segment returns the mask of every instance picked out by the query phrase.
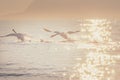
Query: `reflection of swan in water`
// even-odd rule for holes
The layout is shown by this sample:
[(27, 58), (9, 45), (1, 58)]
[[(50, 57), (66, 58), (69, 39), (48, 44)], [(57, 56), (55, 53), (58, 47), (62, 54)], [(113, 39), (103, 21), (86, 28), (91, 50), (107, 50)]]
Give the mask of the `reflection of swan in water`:
[(50, 36), (52, 38), (58, 35), (59, 35), (67, 41), (64, 42), (71, 42), (76, 41), (74, 40), (70, 38), (69, 38), (67, 34), (72, 34), (80, 32), (81, 31), (71, 31), (65, 32), (53, 31), (52, 31), (48, 29), (44, 28), (43, 27), (44, 31), (49, 32), (53, 32), (54, 34)]
[(51, 43), (51, 41), (40, 39), (40, 42), (45, 43)]
[[(31, 37), (27, 35), (22, 33), (18, 33), (13, 29), (11, 30), (15, 33), (6, 34), (8, 35), (0, 36), (1, 37), (8, 37), (12, 36), (17, 37), (18, 40), (22, 41), (22, 42), (26, 40), (25, 37)], [(29, 41), (30, 41), (30, 40), (29, 39)]]

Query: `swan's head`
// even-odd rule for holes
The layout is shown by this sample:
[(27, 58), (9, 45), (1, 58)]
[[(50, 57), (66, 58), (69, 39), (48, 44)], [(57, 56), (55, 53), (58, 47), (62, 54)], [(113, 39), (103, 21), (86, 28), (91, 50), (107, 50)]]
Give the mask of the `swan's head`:
[(18, 33), (13, 29), (11, 30), (15, 33)]

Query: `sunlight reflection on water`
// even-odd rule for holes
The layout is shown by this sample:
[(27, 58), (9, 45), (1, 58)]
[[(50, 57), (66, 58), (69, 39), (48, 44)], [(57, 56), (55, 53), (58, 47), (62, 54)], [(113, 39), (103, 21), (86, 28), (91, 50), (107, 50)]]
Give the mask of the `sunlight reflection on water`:
[[(117, 48), (119, 48), (119, 43), (115, 42), (111, 39), (111, 31), (112, 29), (111, 22), (105, 19), (101, 20), (97, 19), (98, 20), (94, 19), (88, 19), (83, 22), (88, 22), (83, 24), (84, 27), (81, 28), (81, 30), (83, 33), (87, 33), (84, 35), (82, 35), (82, 38), (84, 38), (93, 43), (97, 45), (96, 47), (95, 45), (95, 50), (93, 51), (94, 50), (89, 50), (86, 56), (86, 58), (82, 58), (78, 59), (77, 57), (76, 62), (77, 62), (76, 64), (72, 69), (73, 71), (70, 76), (69, 79), (70, 80), (116, 80), (116, 76), (114, 76), (120, 74), (115, 71), (117, 70), (115, 66), (116, 66), (118, 62), (116, 61), (119, 60), (120, 60), (120, 55), (114, 55), (109, 53), (109, 51), (113, 51)], [(87, 45), (86, 48), (87, 50)]]

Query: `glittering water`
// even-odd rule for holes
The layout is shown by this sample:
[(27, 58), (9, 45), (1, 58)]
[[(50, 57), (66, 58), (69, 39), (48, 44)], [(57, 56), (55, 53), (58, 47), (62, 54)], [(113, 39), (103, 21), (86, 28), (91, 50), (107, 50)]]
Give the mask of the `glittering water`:
[[(18, 31), (21, 32), (26, 32), (33, 36), (31, 42), (17, 42), (17, 39), (13, 37), (4, 38), (0, 38), (0, 79), (3, 80), (56, 80), (119, 80), (120, 68), (119, 70), (120, 64), (119, 66), (120, 56), (119, 52), (120, 50), (120, 36), (119, 38), (120, 32), (119, 33), (120, 28), (119, 25), (120, 27), (119, 21), (114, 20), (98, 19), (83, 19), (85, 20), (80, 20), (61, 22), (62, 23), (56, 22), (51, 23), (45, 22), (13, 22), (0, 22), (1, 27), (2, 25), (0, 35), (3, 35), (11, 32), (11, 29), (14, 28)], [(76, 41), (72, 43), (68, 42), (64, 43), (59, 41), (65, 40), (58, 36), (54, 38), (49, 38), (50, 34), (43, 31), (41, 29), (45, 27), (55, 30), (63, 31), (80, 30), (80, 32), (76, 34), (70, 35), (68, 36)], [(49, 43), (40, 42), (39, 39), (44, 39), (52, 41), (53, 42)], [(13, 27), (9, 26), (11, 25), (16, 25)]]

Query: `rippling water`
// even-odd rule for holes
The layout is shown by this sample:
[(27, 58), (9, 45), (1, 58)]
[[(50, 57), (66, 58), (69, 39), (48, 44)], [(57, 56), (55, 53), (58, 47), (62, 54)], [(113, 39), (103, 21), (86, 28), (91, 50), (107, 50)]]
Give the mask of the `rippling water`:
[[(32, 33), (33, 39), (34, 37), (33, 41), (29, 42), (17, 42), (17, 39), (13, 37), (5, 38), (0, 38), (0, 80), (119, 80), (120, 70), (120, 64), (119, 66), (120, 56), (119, 52), (120, 50), (120, 39), (119, 35), (120, 35), (119, 29), (120, 31), (120, 26), (119, 21), (114, 20), (98, 19), (87, 19), (83, 20), (78, 20), (64, 23), (58, 23), (54, 22), (52, 23), (44, 22), (46, 23), (40, 22), (35, 22), (37, 23), (31, 22), (9, 22), (5, 21), (0, 23), (1, 26), (0, 35), (3, 35), (11, 32), (11, 25), (15, 25), (14, 29), (15, 28), (20, 32), (24, 31), (23, 32), (27, 31), (27, 33)], [(69, 42), (63, 43), (58, 41), (62, 40), (63, 39), (59, 37), (51, 39), (53, 41), (50, 43), (45, 43), (39, 42), (39, 38), (49, 39), (49, 34), (42, 31), (42, 27), (47, 27), (56, 30), (66, 31), (69, 30), (80, 30), (80, 33), (75, 34), (70, 36), (71, 38), (76, 39), (77, 39), (74, 43)]]

